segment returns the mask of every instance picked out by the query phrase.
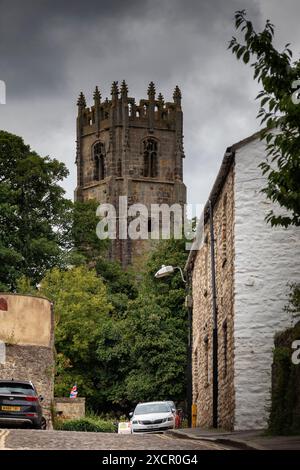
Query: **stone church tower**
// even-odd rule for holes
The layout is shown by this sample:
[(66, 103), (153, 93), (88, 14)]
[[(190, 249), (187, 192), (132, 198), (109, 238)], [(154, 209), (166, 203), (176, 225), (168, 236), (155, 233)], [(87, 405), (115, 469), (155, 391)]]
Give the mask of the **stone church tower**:
[[(152, 81), (148, 89), (148, 99), (141, 99), (138, 105), (133, 98), (128, 96), (128, 89), (124, 80), (119, 90), (118, 82), (113, 82), (111, 90), (111, 99), (102, 101), (99, 89), (95, 89), (93, 106), (87, 108), (85, 96), (81, 92), (78, 101), (77, 134), (77, 151), (76, 155), (77, 173), (77, 187), (75, 191), (75, 200), (95, 199), (101, 203), (109, 203), (118, 208), (119, 196), (127, 196), (129, 205), (139, 203), (146, 205), (150, 211), (150, 204), (186, 204), (186, 190), (183, 180), (183, 122), (180, 89), (176, 86), (173, 96), (173, 102), (165, 102), (161, 93), (156, 97), (155, 87)], [(112, 259), (119, 259), (124, 267), (134, 262), (149, 250), (149, 242), (144, 240), (116, 240), (112, 242), (111, 255)]]

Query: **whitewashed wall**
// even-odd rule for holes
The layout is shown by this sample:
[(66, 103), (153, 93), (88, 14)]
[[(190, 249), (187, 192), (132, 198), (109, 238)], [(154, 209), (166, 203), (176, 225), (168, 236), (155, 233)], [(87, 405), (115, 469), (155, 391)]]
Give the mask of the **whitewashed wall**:
[(235, 324), (234, 328), (235, 344), (235, 429), (258, 429), (266, 426), (270, 401), (272, 353), (274, 334), (291, 325), (291, 320), (283, 309), (287, 302), (288, 282), (300, 281), (300, 230), (295, 228), (273, 228), (263, 220), (272, 206), (260, 191), (264, 184), (258, 164), (264, 159), (265, 152), (263, 143), (257, 139), (236, 150), (235, 181)]

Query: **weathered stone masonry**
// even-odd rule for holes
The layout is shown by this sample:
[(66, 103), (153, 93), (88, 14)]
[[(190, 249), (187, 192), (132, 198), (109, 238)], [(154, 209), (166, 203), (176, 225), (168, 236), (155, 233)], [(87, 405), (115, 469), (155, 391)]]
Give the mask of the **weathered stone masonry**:
[(289, 290), (288, 283), (300, 282), (299, 260), (300, 256), (300, 228), (291, 226), (287, 229), (280, 227), (272, 227), (264, 221), (266, 215), (272, 208), (277, 214), (281, 209), (266, 198), (261, 190), (266, 184), (266, 179), (262, 175), (259, 165), (265, 158), (265, 144), (256, 137), (236, 146), (235, 155), (235, 260), (234, 281), (235, 285), (234, 316), (235, 357), (234, 361), (235, 377), (235, 429), (266, 427), (269, 413), (271, 393), (271, 368), (275, 334), (291, 326), (292, 319), (284, 309), (287, 303)]
[[(228, 173), (223, 187), (218, 191), (214, 192), (213, 199), (216, 275), (219, 345), (218, 352), (219, 374), (219, 426), (232, 430), (234, 417), (233, 348), (233, 265), (234, 261), (233, 226), (234, 215), (233, 190), (234, 166), (232, 165)], [(193, 280), (192, 284), (193, 300), (193, 402), (197, 404), (198, 413), (197, 418), (197, 426), (212, 427), (212, 331), (213, 327), (211, 279), (211, 265), (209, 223), (209, 216), (208, 207), (206, 207), (204, 231), (205, 235), (204, 243), (193, 262)]]
[(54, 367), (54, 359), (53, 350), (50, 348), (39, 346), (34, 346), (6, 345), (6, 360), (5, 364), (0, 364), (0, 375), (1, 379), (10, 379), (32, 381), (37, 389), (38, 393), (45, 397), (42, 403), (43, 409), (43, 414), (49, 424), (51, 421), (51, 409), (54, 391), (53, 383)]
[[(101, 101), (101, 96), (97, 86), (94, 95), (94, 106), (87, 108), (84, 96), (81, 92), (78, 102), (77, 133), (77, 187), (75, 193), (75, 200), (95, 199), (101, 203), (109, 203), (118, 208), (119, 196), (127, 196), (129, 206), (138, 202), (150, 209), (150, 204), (169, 204), (178, 203), (182, 205), (186, 202), (186, 189), (183, 183), (183, 116), (181, 106), (181, 91), (176, 87), (173, 96), (173, 102), (166, 102), (160, 93), (156, 98), (155, 85), (151, 82), (148, 89), (148, 99), (143, 99), (137, 104), (134, 98), (129, 97), (126, 83), (123, 81), (120, 90), (116, 81), (112, 84), (111, 100)], [(140, 240), (134, 241), (117, 239), (112, 243), (111, 258), (120, 260), (124, 267), (142, 256), (149, 248), (149, 243)]]
[(14, 294), (0, 293), (1, 306), (0, 309), (0, 340), (5, 343), (6, 355), (5, 362), (0, 364), (0, 379), (10, 379), (32, 381), (37, 389), (38, 393), (42, 395), (44, 399), (42, 403), (43, 407), (43, 413), (49, 425), (51, 426), (51, 408), (53, 400), (54, 390), (54, 318), (52, 305), (47, 299), (35, 297)]
[[(266, 184), (266, 177), (262, 175), (259, 165), (265, 158), (265, 145), (257, 133), (227, 149), (218, 175), (209, 197), (213, 202), (218, 326), (219, 397), (218, 404), (218, 426), (230, 430), (266, 428), (270, 406), (272, 351), (275, 334), (292, 325), (292, 317), (283, 309), (288, 302), (289, 284), (300, 282), (299, 260), (300, 256), (300, 231), (298, 227), (271, 227), (265, 220), (267, 213), (272, 209), (278, 212), (279, 208), (268, 200), (261, 190)], [(193, 301), (193, 398), (198, 407), (198, 425), (212, 426), (212, 312), (209, 213), (207, 205), (204, 214), (206, 242), (199, 251), (191, 252), (187, 266), (192, 275)]]

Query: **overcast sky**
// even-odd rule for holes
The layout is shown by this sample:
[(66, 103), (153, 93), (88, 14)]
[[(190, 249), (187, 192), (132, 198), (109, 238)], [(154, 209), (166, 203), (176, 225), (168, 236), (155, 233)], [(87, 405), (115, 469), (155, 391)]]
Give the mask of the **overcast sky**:
[(28, 0), (24, 1), (0, 0), (0, 79), (7, 83), (7, 105), (0, 105), (0, 128), (19, 135), (41, 155), (49, 155), (65, 162), (71, 175), (62, 183), (71, 199), (76, 185), (75, 152), (75, 135), (76, 101), (81, 89), (85, 93), (88, 104), (92, 105), (92, 94), (96, 84), (100, 87), (103, 97), (109, 96), (112, 81), (126, 79), (129, 87), (129, 94), (137, 99), (145, 98), (148, 85), (151, 80), (155, 82), (157, 92), (162, 92), (166, 100), (171, 100), (175, 84), (179, 85), (183, 94), (185, 160), (184, 179), (188, 189), (188, 201), (195, 203), (205, 203), (217, 172), (226, 147), (258, 130), (258, 123), (256, 119), (257, 104), (254, 100), (259, 88), (253, 81), (251, 69), (240, 62), (226, 48), (234, 32), (233, 16), (236, 9), (246, 8), (257, 29), (262, 28), (268, 17), (276, 25), (276, 44), (280, 47), (291, 41), (295, 57), (299, 57), (300, 45), (300, 3), (296, 0), (226, 0), (126, 0), (44, 1)]

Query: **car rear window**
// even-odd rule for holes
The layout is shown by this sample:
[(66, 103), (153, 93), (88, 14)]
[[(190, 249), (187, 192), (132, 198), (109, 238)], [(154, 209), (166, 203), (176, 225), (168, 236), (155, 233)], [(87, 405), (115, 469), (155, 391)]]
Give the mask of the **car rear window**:
[(29, 396), (34, 396), (35, 392), (33, 388), (28, 384), (8, 383), (0, 383), (0, 394), (19, 394)]

